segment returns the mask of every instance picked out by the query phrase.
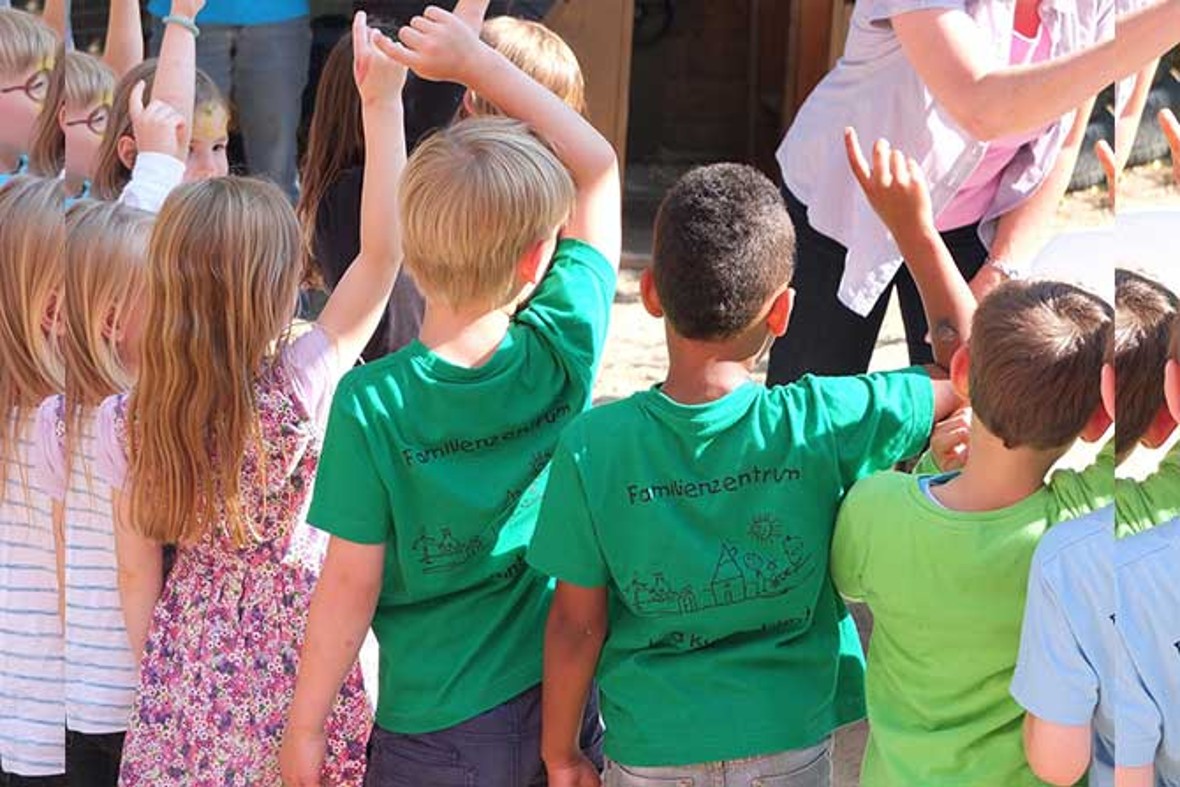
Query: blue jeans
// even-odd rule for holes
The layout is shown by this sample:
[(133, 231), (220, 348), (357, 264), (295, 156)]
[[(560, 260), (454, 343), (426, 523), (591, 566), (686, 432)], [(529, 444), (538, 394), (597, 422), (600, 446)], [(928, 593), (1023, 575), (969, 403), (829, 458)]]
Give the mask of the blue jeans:
[[(541, 691), (539, 685), (481, 715), (447, 729), (419, 735), (395, 733), (374, 726), (370, 740), (370, 754), (364, 787), (541, 787), (547, 784), (545, 769), (540, 757)], [(600, 768), (602, 763), (602, 731), (596, 692), (591, 692), (583, 722), (581, 743), (584, 754)]]
[[(208, 74), (232, 103), (234, 120), (241, 134), (249, 174), (273, 179), (294, 201), (297, 195), (297, 134), (301, 118), (302, 98), (308, 75), (311, 40), (309, 18), (302, 17), (277, 23), (245, 26), (203, 25), (196, 43), (197, 66)], [(152, 51), (157, 54), (162, 36), (162, 25), (158, 19), (153, 19)]]
[(832, 776), (831, 737), (813, 747), (786, 751), (771, 755), (740, 760), (685, 766), (661, 767), (627, 767), (608, 761), (603, 782), (604, 787), (830, 787)]

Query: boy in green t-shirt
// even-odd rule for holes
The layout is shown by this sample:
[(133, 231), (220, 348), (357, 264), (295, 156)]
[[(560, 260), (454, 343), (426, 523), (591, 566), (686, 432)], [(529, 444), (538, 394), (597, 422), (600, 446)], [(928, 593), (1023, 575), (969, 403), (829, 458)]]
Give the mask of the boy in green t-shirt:
[(977, 309), (968, 345), (957, 353), (951, 365), (951, 380), (974, 408), (967, 459), (960, 473), (931, 476), (882, 473), (859, 482), (844, 500), (833, 540), (831, 570), (837, 589), (846, 598), (865, 601), (875, 616), (866, 684), (870, 731), (861, 777), (865, 785), (1039, 785), (1025, 760), (1021, 736), (1022, 709), (1007, 692), (1016, 664), (1029, 568), (1037, 542), (1051, 525), (1109, 506), (1113, 497), (1113, 451), (1107, 451), (1084, 473), (1058, 472), (1046, 483), (1046, 474), (1078, 438), (1099, 439), (1111, 423), (1101, 403), (1100, 380), (1112, 329), (1111, 308), (1099, 298), (1072, 286), (1053, 282), (1009, 282), (991, 293)]
[[(318, 784), (324, 744), (322, 721), (371, 624), (380, 647), (379, 697), (367, 779), (374, 784), (476, 784), (489, 787), (525, 787), (544, 775), (539, 750), (542, 638), (550, 581), (524, 562), (551, 456), (561, 429), (588, 406), (604, 343), (620, 255), (620, 186), (615, 152), (587, 121), (477, 38), (482, 2), (461, 2), (453, 14), (433, 7), (399, 33), (400, 45), (378, 44), (424, 78), (462, 83), (513, 118), (461, 121), (421, 143), (407, 164), (400, 195), (406, 265), (427, 300), (419, 340), (391, 356), (349, 373), (335, 394), (308, 520), (333, 535), (312, 605), (282, 757), (287, 783)], [(595, 758), (602, 731), (593, 707), (580, 722), (580, 747)]]
[[(1139, 444), (1151, 450), (1164, 446), (1177, 427), (1167, 408), (1164, 393), (1164, 368), (1167, 362), (1170, 331), (1180, 305), (1176, 295), (1160, 283), (1134, 272), (1117, 268), (1115, 272), (1115, 373), (1118, 407), (1118, 421), (1116, 429), (1116, 454), (1120, 464)], [(1142, 481), (1125, 478), (1116, 479), (1116, 529), (1119, 537), (1149, 529), (1180, 516), (1180, 449), (1173, 449), (1161, 462), (1158, 469)]]
[[(647, 311), (664, 318), (670, 367), (663, 385), (588, 412), (566, 428), (555, 455), (528, 561), (558, 581), (546, 631), (542, 753), (552, 786), (596, 787), (600, 774), (579, 752), (578, 727), (597, 671), (606, 726), (607, 784), (707, 783), (724, 773), (725, 783), (825, 785), (831, 780), (830, 737), (835, 728), (863, 717), (863, 656), (853, 621), (832, 588), (827, 556), (838, 504), (854, 480), (920, 452), (935, 421), (951, 413), (960, 400), (921, 369), (843, 378), (806, 377), (794, 385), (764, 388), (750, 376), (773, 337), (783, 335), (791, 312), (794, 231), (777, 189), (748, 166), (721, 164), (693, 170), (669, 190), (656, 219), (653, 264), (641, 281)], [(932, 325), (955, 329), (955, 315), (970, 313), (970, 293), (946, 254), (927, 254), (930, 242), (909, 257)], [(914, 199), (911, 161), (888, 172), (894, 199)], [(878, 157), (877, 185), (890, 158)]]

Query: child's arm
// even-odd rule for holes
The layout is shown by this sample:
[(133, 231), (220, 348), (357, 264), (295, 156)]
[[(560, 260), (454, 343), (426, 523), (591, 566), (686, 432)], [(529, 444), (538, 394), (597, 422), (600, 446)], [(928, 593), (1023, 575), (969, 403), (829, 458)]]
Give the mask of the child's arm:
[(1030, 768), (1037, 777), (1053, 785), (1074, 785), (1083, 777), (1090, 764), (1091, 754), (1092, 729), (1090, 725), (1072, 726), (1055, 724), (1027, 712), (1023, 727), (1023, 735), (1025, 752)]
[(1145, 766), (1133, 767), (1124, 767), (1120, 766), (1115, 768), (1115, 787), (1155, 787), (1154, 766), (1150, 764)]
[[(110, 4), (107, 35), (104, 48), (103, 59), (119, 79), (144, 59), (144, 43), (140, 8), (138, 0), (111, 0)], [(195, 90), (195, 71), (194, 73), (194, 92)]]
[(128, 637), (137, 664), (142, 660), (148, 637), (153, 611), (163, 588), (163, 550), (160, 544), (142, 536), (134, 530), (130, 516), (130, 500), (122, 490), (112, 490), (115, 527), (115, 540), (119, 590)]
[(1170, 147), (1173, 166), (1173, 177), (1176, 185), (1180, 188), (1180, 123), (1171, 109), (1165, 108), (1159, 112), (1158, 119)]
[(886, 140), (878, 140), (873, 149), (873, 165), (871, 170), (861, 150), (855, 130), (848, 128), (845, 132), (846, 153), (853, 173), (869, 202), (893, 235), (919, 290), (930, 329), (930, 339), (936, 364), (948, 369), (951, 357), (969, 334), (971, 320), (976, 306), (975, 299), (936, 229), (929, 193), (920, 166), (898, 150), (891, 150)]
[(45, 0), (42, 13), (42, 20), (55, 32), (66, 51), (74, 50), (70, 20), (70, 0)]
[(361, 203), (361, 226), (360, 253), (337, 285), (317, 322), (335, 340), (341, 364), (346, 369), (359, 357), (384, 312), (401, 264), (401, 233), (398, 217), (399, 186), (406, 159), (404, 133), (404, 115), (401, 94), (406, 74), (405, 68), (384, 52), (394, 46), (383, 34), (367, 27), (365, 14), (357, 13), (353, 26), (354, 76), (361, 96), (365, 138), (365, 159)]
[(607, 630), (607, 591), (605, 587), (585, 588), (558, 581), (545, 630), (541, 755), (552, 787), (598, 787), (600, 783), (597, 770), (583, 755), (579, 739), (586, 704)]
[(323, 568), (311, 604), (295, 689), (279, 759), (283, 782), (288, 787), (319, 787), (326, 751), (325, 723), (348, 672), (355, 662), (375, 611), (382, 586), (385, 544), (367, 545), (332, 537)]
[[(181, 24), (166, 24), (164, 30), (157, 67), (152, 88), (152, 99), (167, 104), (177, 111), (183, 119), (184, 149), (186, 157), (192, 127), (195, 99), (196, 65), (196, 53), (195, 36)], [(205, 0), (173, 0), (170, 15), (194, 20), (205, 4)]]
[[(398, 33), (400, 41), (389, 52), (425, 79), (460, 82), (485, 98), (509, 116), (521, 120), (550, 145), (571, 173), (577, 192), (575, 209), (564, 231), (565, 236), (581, 239), (592, 245), (617, 267), (621, 253), (621, 192), (616, 154), (608, 141), (597, 132), (592, 125), (543, 86), (536, 83), (495, 50), (480, 41), (477, 34), (460, 17), (433, 6)], [(455, 14), (465, 14), (472, 2), (459, 2)]]
[(131, 179), (120, 195), (119, 202), (130, 207), (142, 209), (154, 214), (159, 212), (168, 195), (183, 179), (188, 142), (183, 116), (170, 105), (156, 98), (145, 106), (143, 100), (145, 85), (141, 82), (133, 86), (129, 99), (129, 112), (136, 141), (137, 153)]

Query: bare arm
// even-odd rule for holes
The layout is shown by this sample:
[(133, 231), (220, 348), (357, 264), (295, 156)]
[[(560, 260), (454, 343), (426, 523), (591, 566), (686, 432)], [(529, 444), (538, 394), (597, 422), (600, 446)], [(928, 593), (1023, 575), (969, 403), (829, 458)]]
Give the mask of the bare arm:
[(567, 236), (581, 239), (596, 247), (617, 267), (621, 253), (621, 191), (617, 158), (612, 147), (588, 121), (490, 47), (482, 43), (462, 18), (437, 8), (428, 8), (425, 16), (414, 19), (413, 26), (402, 28), (394, 55), (425, 79), (460, 82), (488, 100), (509, 116), (525, 122), (554, 149), (571, 174), (577, 191), (575, 211), (564, 229)]
[(119, 79), (144, 59), (144, 43), (140, 8), (138, 0), (111, 0), (110, 5), (106, 40), (104, 48), (103, 59)]
[(280, 758), (284, 784), (289, 787), (318, 786), (326, 749), (325, 724), (343, 682), (356, 660), (376, 608), (382, 586), (385, 546), (358, 544), (332, 537), (322, 572), (312, 599), (296, 684)]
[(1135, 767), (1115, 767), (1115, 787), (1155, 787), (1154, 765), (1146, 765)]
[[(164, 29), (156, 73), (153, 81), (151, 95), (153, 101), (159, 101), (172, 107), (183, 119), (182, 132), (184, 136), (182, 149), (187, 153), (192, 128), (195, 98), (196, 60), (195, 37), (185, 28), (177, 24), (167, 24)], [(170, 14), (194, 19), (204, 5), (205, 0), (173, 0)]]
[(70, 20), (70, 0), (45, 0), (42, 13), (42, 19), (55, 32), (67, 51), (74, 50)]
[(545, 632), (541, 753), (552, 782), (564, 777), (567, 784), (583, 784), (577, 780), (579, 770), (585, 770), (585, 761), (579, 741), (584, 712), (601, 651), (607, 632), (607, 588), (584, 588), (559, 581), (550, 609)]
[(362, 111), (365, 134), (365, 159), (361, 203), (361, 233), (359, 254), (335, 288), (317, 323), (336, 340), (339, 356), (347, 369), (359, 356), (379, 323), (400, 268), (402, 256), (400, 225), (398, 219), (399, 184), (406, 161), (402, 96), (406, 70), (379, 49), (376, 43), (385, 37), (367, 27), (364, 13), (358, 13), (353, 26), (356, 80), (362, 99)]
[(906, 56), (937, 100), (966, 132), (984, 142), (1044, 126), (1096, 95), (1102, 88), (1129, 75), (1170, 50), (1180, 38), (1180, 0), (1162, 0), (1154, 5), (1118, 18), (1118, 37), (1048, 62), (1024, 66), (996, 66), (992, 43), (964, 11), (939, 9), (921, 10), (895, 16), (891, 21)]
[(1077, 110), (1073, 125), (1067, 135), (1056, 162), (1037, 191), (1017, 207), (1000, 218), (991, 250), (991, 258), (1006, 260), (1019, 266), (1032, 260), (1040, 250), (1073, 174), (1085, 136), (1085, 132), (1095, 101), (1091, 99)]
[(1090, 725), (1070, 726), (1051, 723), (1029, 713), (1025, 717), (1023, 728), (1024, 749), (1030, 768), (1039, 778), (1053, 785), (1069, 786), (1078, 783), (1090, 765), (1092, 732)]
[(115, 536), (119, 591), (129, 641), (137, 664), (142, 660), (148, 637), (153, 612), (163, 588), (163, 551), (161, 545), (140, 535), (134, 528), (130, 518), (130, 500), (124, 493), (118, 490), (112, 490), (115, 525)]

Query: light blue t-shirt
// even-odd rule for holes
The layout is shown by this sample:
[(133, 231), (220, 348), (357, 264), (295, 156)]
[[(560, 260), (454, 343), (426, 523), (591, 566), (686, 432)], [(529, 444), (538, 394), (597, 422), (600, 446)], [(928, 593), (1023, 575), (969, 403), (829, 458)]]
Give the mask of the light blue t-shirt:
[(1139, 767), (1154, 763), (1157, 785), (1180, 785), (1180, 518), (1141, 533), (1121, 539), (1116, 544), (1116, 575), (1118, 594), (1116, 626), (1122, 638), (1127, 656), (1120, 661), (1115, 704), (1117, 731), (1116, 761), (1120, 766)]
[[(310, 11), (309, 0), (209, 0), (197, 17), (198, 24), (247, 26), (281, 22), (309, 15)], [(170, 12), (170, 0), (151, 0), (147, 8), (154, 16), (162, 18)]]
[(1038, 544), (1031, 566), (1017, 666), (1010, 689), (1012, 696), (1025, 710), (1050, 723), (1071, 726), (1092, 725), (1094, 736), (1089, 781), (1090, 787), (1113, 787), (1115, 722), (1112, 696), (1119, 650), (1118, 637), (1113, 620), (1116, 605), (1114, 575), (1114, 507), (1109, 506), (1085, 517), (1053, 526)]

